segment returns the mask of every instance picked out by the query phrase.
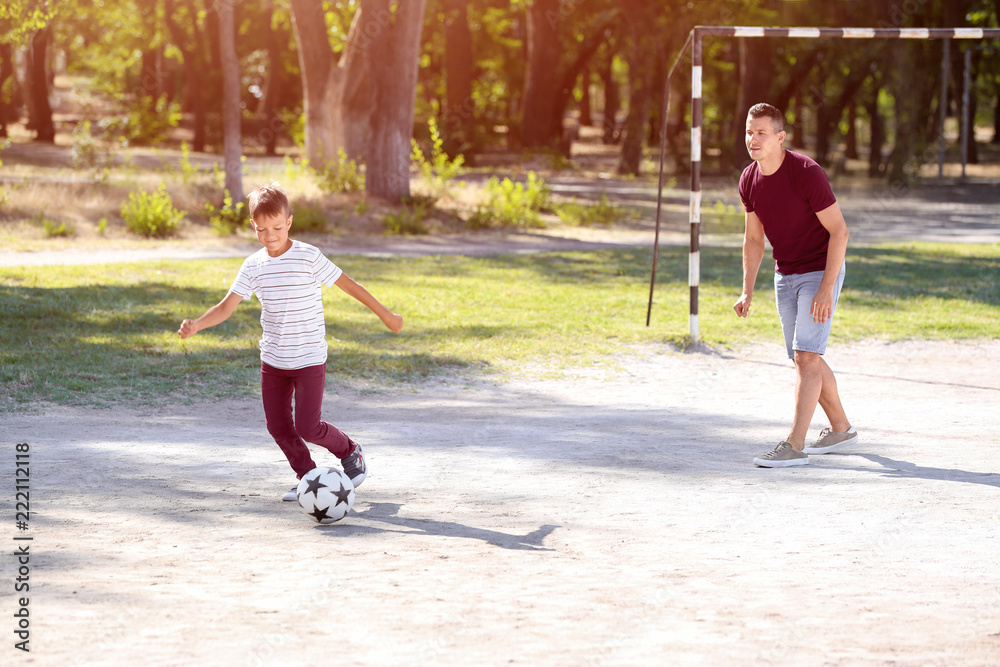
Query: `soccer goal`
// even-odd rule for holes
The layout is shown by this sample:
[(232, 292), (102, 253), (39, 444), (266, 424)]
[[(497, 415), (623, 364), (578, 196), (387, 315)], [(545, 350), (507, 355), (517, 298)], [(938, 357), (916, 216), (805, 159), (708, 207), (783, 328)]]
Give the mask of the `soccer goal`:
[(735, 26), (696, 26), (689, 34), (667, 77), (664, 88), (662, 122), (660, 136), (659, 169), (654, 246), (646, 324), (650, 323), (657, 268), (665, 158), (670, 84), (675, 71), (689, 48), (691, 49), (691, 151), (690, 166), (691, 180), (689, 214), (690, 232), (689, 277), (690, 301), (689, 315), (690, 337), (695, 344), (699, 341), (698, 306), (698, 294), (700, 277), (702, 126), (703, 118), (702, 95), (703, 37), (712, 37), (834, 39), (914, 39), (918, 40), (945, 39), (979, 40), (1000, 38), (1000, 29), (974, 28), (830, 28), (796, 27), (792, 28)]

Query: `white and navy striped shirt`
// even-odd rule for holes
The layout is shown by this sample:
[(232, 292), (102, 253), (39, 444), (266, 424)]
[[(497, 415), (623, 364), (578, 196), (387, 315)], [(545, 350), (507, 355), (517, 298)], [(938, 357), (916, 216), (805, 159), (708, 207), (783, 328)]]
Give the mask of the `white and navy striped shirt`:
[(291, 249), (277, 257), (270, 257), (264, 247), (245, 260), (230, 289), (244, 300), (250, 300), (255, 293), (262, 305), (261, 320), (263, 334), (259, 345), (263, 362), (273, 367), (285, 370), (294, 370), (325, 363), (328, 351), (321, 291), (321, 284), (331, 287), (343, 272), (312, 245), (293, 240)]

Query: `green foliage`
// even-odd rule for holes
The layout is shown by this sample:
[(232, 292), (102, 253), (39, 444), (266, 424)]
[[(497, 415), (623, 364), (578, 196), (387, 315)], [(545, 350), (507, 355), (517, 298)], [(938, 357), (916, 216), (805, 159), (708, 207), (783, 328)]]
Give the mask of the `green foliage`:
[(293, 232), (301, 232), (324, 233), (326, 232), (328, 221), (324, 212), (321, 207), (308, 204), (299, 203), (294, 206), (293, 227)]
[(742, 209), (732, 204), (728, 204), (721, 200), (716, 200), (713, 205), (702, 208), (702, 218), (710, 232), (735, 233), (743, 230), (745, 222), (745, 216)]
[(201, 170), (197, 164), (193, 164), (190, 160), (190, 145), (185, 141), (181, 143), (181, 158), (179, 163), (182, 183), (186, 185), (191, 183), (199, 174)]
[(0, 6), (0, 43), (10, 44), (16, 48), (25, 46), (34, 32), (43, 29), (55, 16), (58, 3), (51, 7), (49, 3), (41, 3), (34, 0), (5, 0)]
[(145, 145), (158, 143), (163, 140), (168, 132), (179, 125), (181, 115), (179, 103), (170, 101), (165, 93), (154, 100), (151, 96), (137, 97), (129, 95), (119, 96), (118, 103), (121, 111), (119, 116), (107, 120), (104, 124), (108, 133), (119, 138), (124, 145), (133, 144)]
[(603, 191), (600, 200), (595, 204), (581, 204), (575, 201), (556, 205), (555, 212), (564, 223), (571, 226), (588, 226), (599, 225), (608, 226), (623, 219), (629, 215), (624, 208), (617, 206), (609, 201), (606, 195)]
[(69, 237), (75, 235), (75, 230), (71, 224), (64, 222), (57, 222), (46, 218), (43, 222), (43, 229), (45, 236), (50, 238), (57, 237)]
[(320, 169), (316, 170), (320, 188), (325, 192), (332, 193), (340, 193), (363, 192), (365, 188), (365, 181), (364, 177), (355, 161), (348, 158), (342, 147), (338, 149), (336, 162), (328, 162)]
[(72, 225), (66, 222), (56, 221), (51, 219), (43, 212), (39, 212), (35, 217), (33, 222), (42, 228), (42, 232), (46, 238), (69, 237), (73, 235), (75, 231)]
[(509, 178), (504, 178), (502, 182), (495, 177), (490, 178), (485, 187), (486, 202), (477, 207), (470, 218), (469, 223), (474, 229), (513, 227), (517, 228), (540, 227), (544, 225), (538, 213), (549, 208), (550, 190), (545, 181), (532, 171), (528, 175), (526, 183), (513, 181)]
[(383, 216), (383, 225), (386, 235), (422, 235), (428, 233), (426, 222), (428, 210), (434, 204), (425, 199), (412, 199), (404, 201), (404, 205), (394, 212)]
[(97, 230), (98, 235), (103, 236), (106, 234), (107, 226), (108, 223), (107, 218), (102, 218), (98, 221)]
[(162, 184), (155, 192), (137, 191), (130, 192), (127, 202), (123, 203), (121, 213), (126, 224), (133, 233), (145, 237), (164, 237), (169, 236), (175, 232), (178, 225), (184, 217), (184, 213), (174, 208), (170, 195), (166, 191)]
[(357, 215), (363, 215), (369, 211), (371, 207), (366, 198), (362, 197), (355, 205), (354, 209)]
[(110, 169), (114, 163), (114, 157), (112, 151), (101, 143), (100, 139), (93, 135), (91, 122), (87, 119), (77, 124), (73, 131), (71, 155), (74, 168), (90, 171), (96, 181), (102, 182), (106, 180)]
[(411, 138), (411, 159), (418, 167), (421, 176), (428, 185), (432, 195), (439, 198), (448, 194), (451, 182), (461, 173), (464, 160), (463, 155), (458, 155), (453, 159), (449, 159), (448, 155), (443, 149), (443, 141), (435, 120), (432, 116), (428, 121), (428, 127), (431, 140), (431, 156), (428, 161), (416, 140)]
[(224, 191), (223, 206), (217, 210), (210, 202), (205, 205), (205, 210), (209, 217), (210, 224), (214, 232), (220, 236), (228, 236), (247, 226), (249, 219), (248, 208), (244, 202), (239, 202), (234, 205), (233, 200), (228, 190)]

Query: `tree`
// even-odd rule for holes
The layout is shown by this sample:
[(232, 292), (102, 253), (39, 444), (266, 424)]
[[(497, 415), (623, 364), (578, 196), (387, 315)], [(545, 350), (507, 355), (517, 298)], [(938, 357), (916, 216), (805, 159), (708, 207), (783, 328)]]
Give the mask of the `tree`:
[(603, 43), (610, 37), (609, 32), (618, 19), (618, 3), (596, 2), (589, 6), (590, 13), (576, 3), (561, 3), (557, 0), (533, 0), (526, 12), (526, 27), (527, 55), (521, 113), (521, 139), (524, 146), (530, 148), (552, 148), (561, 146), (563, 117), (580, 73)]
[(464, 0), (448, 0), (446, 7), (447, 13), (445, 19), (445, 52), (446, 98), (444, 109), (444, 117), (445, 149), (452, 155), (468, 150), (475, 139), (474, 122), (475, 124), (473, 89), (474, 69), (475, 65), (472, 42), (472, 34), (469, 27), (468, 14), (468, 3)]
[(373, 107), (373, 99), (367, 59), (362, 56), (371, 45), (372, 33), (381, 30), (378, 22), (364, 20), (365, 2), (354, 15), (343, 49), (338, 58), (330, 43), (322, 0), (292, 0), (295, 32), (297, 39), (305, 107), (305, 147), (307, 159), (315, 166), (322, 167), (336, 160), (338, 149), (342, 148), (351, 159), (361, 159), (367, 149), (370, 136), (368, 119)]
[(243, 199), (240, 85), (240, 67), (235, 44), (234, 10), (231, 3), (224, 1), (218, 4), (220, 54), (222, 62), (223, 94), (223, 116), (225, 193), (235, 202)]
[[(364, 32), (372, 38), (364, 51), (374, 88), (374, 108), (371, 115), (371, 138), (366, 161), (366, 191), (369, 195), (389, 200), (399, 200), (410, 195), (410, 175), (409, 170), (420, 39), (426, 0), (414, 0), (396, 5), (395, 11), (390, 10), (390, 0), (362, 0), (362, 15), (365, 23)], [(381, 28), (372, 29), (375, 24)]]
[(622, 10), (627, 28), (626, 51), (629, 67), (630, 92), (629, 111), (618, 169), (620, 174), (639, 175), (643, 148), (646, 137), (645, 129), (651, 114), (656, 88), (656, 75), (657, 65), (664, 57), (664, 49), (669, 49), (670, 36), (664, 34), (657, 22), (657, 12), (653, 0), (629, 0), (622, 3)]
[(55, 135), (55, 128), (52, 115), (52, 109), (49, 102), (49, 79), (47, 65), (47, 52), (52, 32), (51, 25), (47, 25), (32, 36), (30, 46), (28, 50), (26, 81), (28, 85), (29, 126), (36, 131), (36, 140), (49, 143), (54, 143)]

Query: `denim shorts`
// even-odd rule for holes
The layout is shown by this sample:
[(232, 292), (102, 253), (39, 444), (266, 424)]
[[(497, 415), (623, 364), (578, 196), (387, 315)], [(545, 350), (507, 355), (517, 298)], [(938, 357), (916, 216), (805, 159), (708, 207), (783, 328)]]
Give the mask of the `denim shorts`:
[(845, 275), (845, 265), (842, 264), (833, 292), (833, 304), (830, 317), (823, 323), (815, 323), (811, 312), (812, 301), (824, 276), (824, 271), (785, 275), (776, 271), (774, 279), (776, 305), (789, 358), (794, 360), (794, 351), (800, 351), (824, 354)]

